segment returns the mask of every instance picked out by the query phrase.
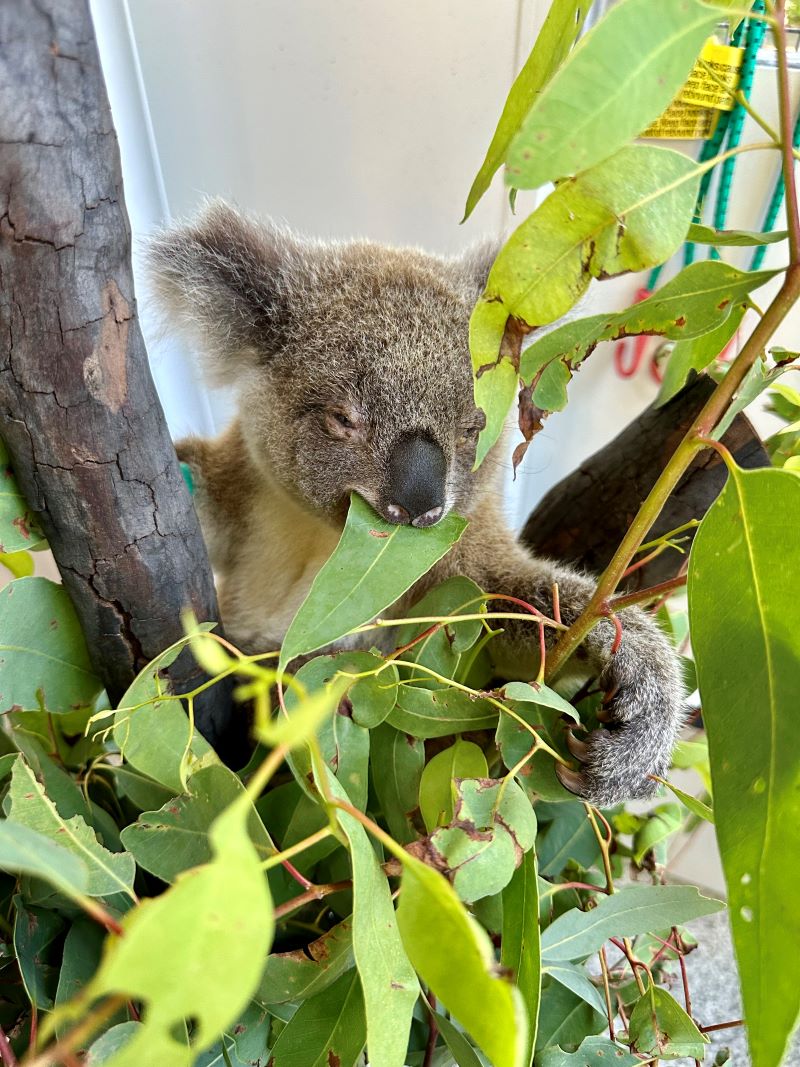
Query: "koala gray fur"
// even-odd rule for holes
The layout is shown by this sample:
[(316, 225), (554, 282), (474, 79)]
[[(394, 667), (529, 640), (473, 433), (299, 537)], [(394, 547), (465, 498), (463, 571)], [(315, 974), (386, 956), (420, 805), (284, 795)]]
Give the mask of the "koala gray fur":
[[(443, 258), (414, 249), (391, 249), (368, 242), (324, 243), (299, 238), (284, 228), (247, 219), (221, 201), (213, 201), (194, 221), (159, 234), (149, 252), (157, 293), (170, 325), (187, 331), (201, 352), (211, 381), (236, 385), (239, 414), (217, 440), (190, 438), (177, 444), (179, 456), (191, 465), (196, 483), (195, 502), (218, 581), (222, 620), (231, 639), (249, 652), (277, 648), (317, 572), (337, 542), (353, 489), (389, 520), (430, 524), (451, 508), (470, 520), (465, 534), (447, 556), (396, 606), (400, 612), (433, 585), (454, 574), (465, 574), (487, 591), (520, 597), (552, 616), (553, 585), (557, 582), (563, 622), (573, 622), (595, 589), (593, 580), (569, 567), (529, 555), (508, 528), (501, 507), (502, 469), (490, 460), (473, 473), (475, 443), (484, 418), (474, 405), (468, 338), (469, 315), (482, 290), (496, 249), (486, 244), (459, 258)], [(650, 775), (664, 776), (682, 719), (682, 685), (677, 656), (653, 620), (636, 607), (620, 612), (624, 635), (617, 653), (610, 655), (615, 630), (608, 620), (597, 625), (576, 657), (576, 671), (600, 674), (601, 683), (613, 693), (609, 724), (574, 747), (582, 768), (561, 777), (568, 787), (599, 805), (651, 794), (656, 787)], [(516, 676), (534, 677), (538, 663), (538, 627), (512, 621), (492, 645), (502, 663), (513, 663)], [(427, 455), (438, 457), (442, 477), (431, 475)]]

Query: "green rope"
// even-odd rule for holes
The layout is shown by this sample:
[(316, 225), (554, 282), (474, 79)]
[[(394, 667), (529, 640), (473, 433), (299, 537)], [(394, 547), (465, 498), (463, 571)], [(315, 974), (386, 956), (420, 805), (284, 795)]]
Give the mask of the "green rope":
[[(767, 233), (772, 230), (784, 200), (785, 192), (782, 171), (780, 168), (762, 226), (762, 232)], [(750, 270), (758, 270), (762, 265), (767, 249), (766, 245), (759, 245), (754, 251), (751, 261)], [(792, 142), (794, 148), (800, 147), (800, 112), (799, 110), (795, 123)]]
[[(724, 141), (727, 134), (733, 111), (721, 111), (712, 136), (705, 141), (698, 159), (698, 163), (702, 164), (720, 153)], [(701, 178), (693, 221), (701, 224), (704, 211), (705, 203), (713, 176), (713, 170), (708, 170)], [(737, 27), (731, 39), (731, 45), (739, 48), (746, 24), (744, 19)], [(684, 248), (684, 264), (689, 265), (694, 259), (696, 245), (691, 242), (687, 242)]]
[[(753, 18), (748, 21), (745, 51), (739, 87), (745, 98), (749, 99), (752, 89), (758, 52), (761, 46), (766, 30), (766, 22)], [(734, 172), (737, 160), (736, 155), (724, 160), (721, 169), (713, 224), (715, 229), (720, 230), (725, 228)], [(726, 148), (736, 148), (739, 144), (746, 114), (745, 108), (738, 101), (732, 110), (728, 128), (728, 138)], [(755, 14), (763, 14), (765, 9), (764, 0), (756, 0), (752, 9)], [(712, 247), (710, 253), (711, 258), (719, 259), (720, 255), (717, 249)]]
[(194, 494), (195, 486), (191, 468), (187, 462), (181, 462), (180, 465), (182, 475), (189, 491), (191, 496)]

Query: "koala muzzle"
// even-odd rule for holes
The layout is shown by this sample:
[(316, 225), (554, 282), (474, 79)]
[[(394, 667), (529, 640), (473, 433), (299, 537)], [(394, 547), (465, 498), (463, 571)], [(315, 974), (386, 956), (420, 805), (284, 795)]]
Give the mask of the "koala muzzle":
[(447, 464), (446, 458), (440, 446), (427, 437), (415, 434), (400, 438), (395, 445), (389, 460), (389, 475), (386, 497), (390, 501), (386, 508), (386, 516), (390, 521), (399, 525), (411, 524), (416, 527), (432, 526), (441, 519), (444, 511)]

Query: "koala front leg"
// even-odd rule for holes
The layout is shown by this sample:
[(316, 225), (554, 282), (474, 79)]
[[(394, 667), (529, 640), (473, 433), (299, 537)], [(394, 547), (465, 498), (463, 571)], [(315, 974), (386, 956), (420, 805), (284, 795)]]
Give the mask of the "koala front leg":
[[(609, 805), (625, 799), (650, 796), (658, 786), (650, 776), (664, 777), (684, 715), (682, 678), (677, 655), (654, 620), (635, 606), (619, 612), (623, 636), (616, 652), (611, 654), (616, 632), (611, 621), (601, 620), (587, 637), (570, 665), (587, 675), (598, 674), (601, 685), (612, 695), (607, 709), (609, 720), (606, 726), (569, 746), (581, 765), (579, 773), (558, 766), (559, 776), (566, 787), (595, 804)], [(561, 620), (568, 625), (575, 621), (594, 592), (595, 581), (569, 567), (530, 556), (506, 529), (493, 525), (491, 536), (467, 535), (450, 565), (468, 575), (488, 592), (507, 594), (523, 600), (553, 618), (553, 584), (558, 586)], [(521, 665), (534, 678), (539, 660), (539, 638), (537, 625), (509, 620), (503, 634), (494, 639), (503, 662)], [(546, 640), (551, 648), (559, 633), (548, 627)]]

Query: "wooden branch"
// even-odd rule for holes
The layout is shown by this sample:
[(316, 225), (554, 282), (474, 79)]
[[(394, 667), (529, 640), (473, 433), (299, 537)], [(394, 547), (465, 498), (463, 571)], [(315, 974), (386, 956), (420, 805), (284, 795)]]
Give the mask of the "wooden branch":
[[(661, 471), (713, 391), (715, 383), (703, 374), (661, 408), (649, 407), (607, 445), (549, 491), (528, 518), (521, 535), (522, 542), (534, 552), (584, 567), (597, 574), (603, 571)], [(679, 482), (645, 540), (650, 541), (704, 515), (722, 489), (727, 472), (717, 453), (708, 449), (697, 456)], [(768, 455), (748, 419), (739, 414), (722, 440), (741, 467), (750, 468), (770, 465)], [(620, 587), (630, 591), (651, 587), (675, 577), (687, 556), (669, 548), (630, 574)], [(681, 534), (683, 549), (688, 552), (694, 529)]]
[[(212, 575), (194, 509), (184, 483), (150, 373), (137, 317), (118, 147), (86, 0), (5, 0), (0, 9), (0, 427), (20, 486), (39, 517), (84, 630), (95, 668), (116, 702), (141, 667), (181, 635), (180, 611), (190, 605), (200, 621), (219, 618)], [(198, 726), (209, 739), (224, 750), (231, 711), (230, 688), (212, 687), (196, 709)], [(175, 692), (187, 692), (204, 678), (187, 651), (168, 672)]]

